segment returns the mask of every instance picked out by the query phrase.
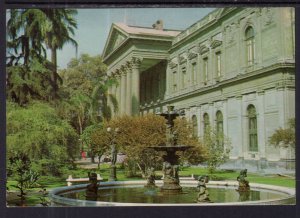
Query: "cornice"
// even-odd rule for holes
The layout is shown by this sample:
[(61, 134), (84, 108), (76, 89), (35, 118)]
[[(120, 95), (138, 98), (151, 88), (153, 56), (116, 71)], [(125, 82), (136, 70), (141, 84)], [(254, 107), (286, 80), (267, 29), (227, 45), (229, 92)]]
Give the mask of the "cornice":
[[(265, 75), (270, 73), (274, 74), (274, 71), (277, 71), (283, 69), (295, 69), (295, 64), (287, 63), (277, 63), (268, 67), (250, 72), (246, 74), (240, 75), (230, 79), (221, 81), (218, 83), (207, 87), (203, 87), (199, 89), (176, 96), (169, 98), (163, 100), (162, 103), (165, 103), (172, 102), (188, 98), (190, 96), (196, 95), (202, 93), (207, 93), (212, 92), (225, 87), (230, 86), (238, 82), (242, 82), (247, 80), (248, 79), (256, 78), (259, 76), (261, 77)], [(286, 82), (285, 84), (289, 85), (290, 88), (290, 83)]]

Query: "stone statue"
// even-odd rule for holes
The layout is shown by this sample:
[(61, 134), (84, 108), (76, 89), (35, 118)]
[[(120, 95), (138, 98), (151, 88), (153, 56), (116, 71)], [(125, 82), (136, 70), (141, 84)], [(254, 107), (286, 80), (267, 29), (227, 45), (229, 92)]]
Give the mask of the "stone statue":
[(164, 178), (172, 178), (172, 170), (173, 172), (171, 164), (168, 162), (164, 162), (163, 169), (164, 174)]
[(243, 169), (245, 170), (241, 170), (240, 174), (237, 178), (238, 183), (239, 181), (239, 186), (237, 191), (243, 192), (245, 191), (249, 191), (250, 189), (249, 182), (244, 178), (247, 177), (247, 169)]
[(92, 173), (88, 172), (89, 182), (90, 184), (87, 185), (86, 194), (86, 200), (97, 200), (97, 195), (99, 184), (98, 186), (97, 179), (97, 174), (93, 172)]
[(147, 174), (147, 182), (146, 187), (155, 187), (155, 175), (154, 168), (152, 167), (148, 169)]
[(173, 168), (173, 178), (175, 181), (175, 182), (179, 183), (179, 176), (178, 172), (179, 168), (178, 165), (174, 165)]
[(199, 191), (197, 199), (197, 202), (210, 202), (209, 195), (208, 191), (206, 187), (206, 183), (209, 181), (208, 176), (199, 176), (198, 179), (198, 185), (197, 187)]

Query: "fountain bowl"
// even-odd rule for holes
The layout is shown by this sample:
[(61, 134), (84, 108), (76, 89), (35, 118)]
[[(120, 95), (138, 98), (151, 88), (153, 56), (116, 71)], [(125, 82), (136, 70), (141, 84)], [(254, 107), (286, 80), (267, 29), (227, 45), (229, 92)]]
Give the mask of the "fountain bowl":
[[(82, 191), (86, 189), (87, 184), (83, 184), (58, 188), (54, 189), (49, 192), (49, 196), (54, 206), (74, 206), (78, 207), (85, 206), (89, 207), (114, 206), (217, 206), (240, 205), (282, 205), (295, 204), (295, 189), (278, 186), (270, 185), (263, 184), (251, 183), (251, 189), (267, 192), (273, 193), (277, 193), (280, 197), (269, 199), (249, 201), (238, 202), (221, 202), (211, 203), (207, 202), (197, 203), (143, 203), (119, 202), (99, 201), (83, 200), (70, 198), (62, 196), (67, 193), (74, 193)], [(127, 187), (142, 187), (146, 185), (146, 181), (111, 181), (109, 182), (101, 182), (99, 188), (101, 191), (101, 188), (113, 188), (117, 189)], [(234, 181), (210, 181), (207, 185), (208, 188), (219, 189), (238, 189), (238, 182)], [(183, 187), (197, 187), (197, 180), (182, 180), (179, 184)], [(158, 180), (154, 182), (158, 187), (164, 184), (162, 180)]]

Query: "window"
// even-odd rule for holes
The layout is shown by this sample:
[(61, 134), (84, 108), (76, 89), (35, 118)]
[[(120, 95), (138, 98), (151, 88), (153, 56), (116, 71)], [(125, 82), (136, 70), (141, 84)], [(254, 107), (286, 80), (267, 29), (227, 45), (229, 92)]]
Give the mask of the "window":
[(203, 68), (204, 76), (204, 84), (205, 82), (205, 85), (208, 80), (208, 58), (204, 58), (203, 61), (203, 66), (204, 70)]
[(248, 66), (249, 66), (253, 65), (255, 56), (255, 52), (254, 37), (254, 30), (253, 28), (249, 26), (246, 30), (245, 32), (246, 44), (247, 58), (247, 62)]
[(223, 116), (221, 111), (218, 111), (216, 114), (216, 125), (217, 139), (217, 143), (220, 144), (218, 145), (223, 144)]
[(196, 83), (196, 67), (197, 65), (195, 61), (193, 64), (192, 62), (191, 69), (191, 83), (194, 84)]
[(173, 73), (173, 91), (176, 92), (177, 90), (177, 73), (175, 70)]
[(193, 115), (192, 118), (193, 134), (193, 137), (197, 137), (198, 135), (198, 128), (197, 119), (196, 115)]
[(185, 88), (187, 84), (187, 75), (185, 67), (183, 70), (182, 68), (182, 87), (180, 88)]
[(210, 125), (209, 120), (209, 116), (206, 112), (203, 116), (204, 126), (204, 134), (208, 133), (206, 132), (209, 131), (209, 127)]
[(221, 52), (217, 52), (216, 55), (216, 76), (219, 77), (221, 76)]
[(256, 152), (258, 151), (258, 147), (257, 130), (257, 119), (256, 110), (254, 106), (253, 105), (249, 105), (247, 109), (248, 116), (248, 120), (249, 142), (249, 151)]

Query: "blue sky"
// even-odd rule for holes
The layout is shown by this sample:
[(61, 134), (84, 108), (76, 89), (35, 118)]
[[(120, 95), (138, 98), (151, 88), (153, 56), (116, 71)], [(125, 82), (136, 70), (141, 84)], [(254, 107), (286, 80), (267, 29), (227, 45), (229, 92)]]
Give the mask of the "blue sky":
[[(78, 44), (78, 55), (85, 53), (92, 55), (102, 54), (112, 22), (123, 22), (130, 25), (149, 27), (159, 19), (163, 20), (165, 29), (183, 30), (199, 20), (213, 10), (212, 8), (126, 8), (111, 8), (109, 9), (78, 9), (78, 13), (76, 17), (78, 26), (74, 37)], [(66, 68), (67, 64), (70, 60), (70, 59), (75, 57), (75, 48), (70, 45), (66, 45), (62, 50), (58, 52), (58, 65), (60, 69)]]

